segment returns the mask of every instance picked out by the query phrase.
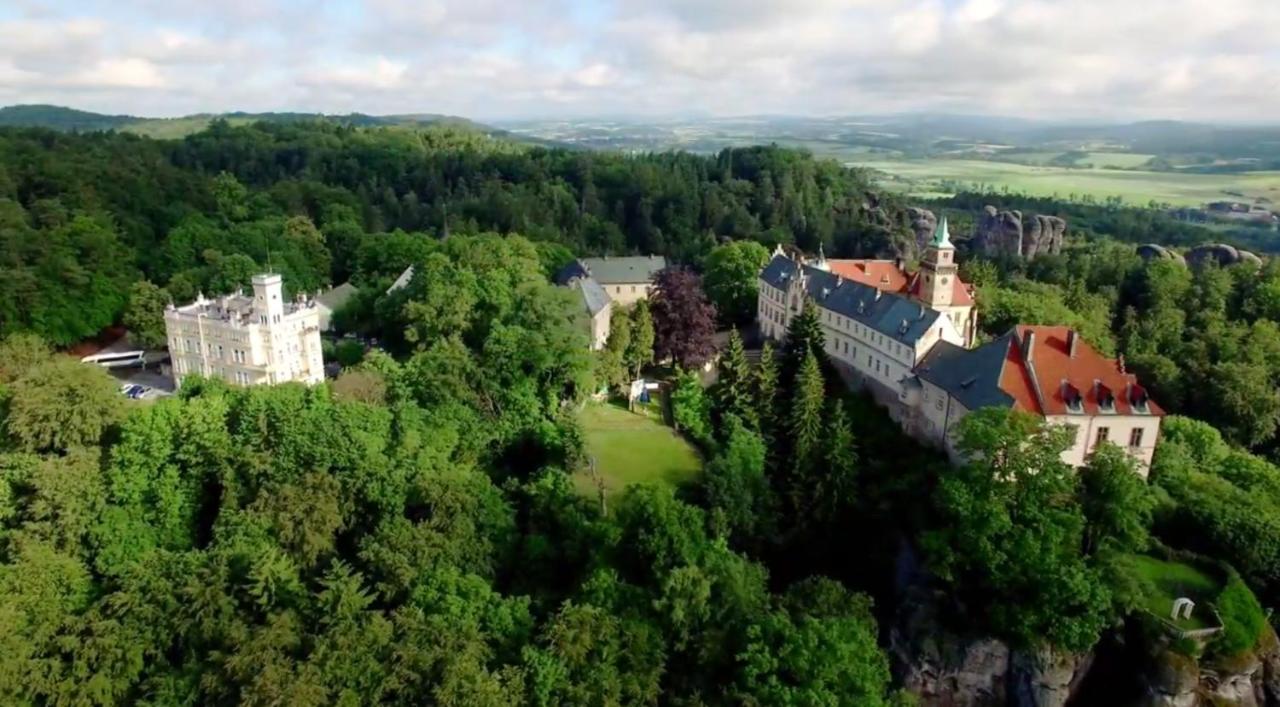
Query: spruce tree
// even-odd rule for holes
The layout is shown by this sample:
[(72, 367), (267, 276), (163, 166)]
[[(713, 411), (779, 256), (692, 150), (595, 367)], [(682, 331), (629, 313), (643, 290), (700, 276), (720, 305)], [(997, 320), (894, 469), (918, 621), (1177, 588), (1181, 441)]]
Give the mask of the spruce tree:
[(812, 514), (818, 521), (829, 522), (852, 500), (855, 489), (858, 457), (852, 427), (843, 402), (835, 398), (831, 403), (827, 418), (823, 468), (812, 480), (814, 495), (812, 501)]
[(825, 356), (825, 339), (818, 310), (813, 301), (806, 298), (803, 303), (801, 311), (791, 322), (788, 328), (785, 350), (786, 354), (786, 363), (784, 372), (786, 380), (794, 380), (803, 362), (806, 353), (811, 353), (819, 359)]
[[(806, 351), (796, 377), (790, 417), (788, 421), (789, 444), (792, 478), (793, 484), (808, 484), (822, 455), (824, 424), (823, 416), (825, 392), (823, 379), (817, 360), (812, 351)], [(793, 499), (799, 489), (793, 487)]]
[(726, 348), (721, 355), (718, 368), (719, 374), (715, 396), (718, 412), (721, 417), (736, 416), (747, 426), (754, 429), (758, 426), (758, 417), (752, 393), (752, 374), (741, 338), (736, 330), (731, 330)]
[(778, 361), (772, 344), (766, 340), (762, 348), (760, 362), (753, 376), (753, 394), (756, 415), (761, 435), (765, 442), (770, 458), (773, 458), (776, 452), (777, 435), (779, 423), (777, 395), (779, 379)]

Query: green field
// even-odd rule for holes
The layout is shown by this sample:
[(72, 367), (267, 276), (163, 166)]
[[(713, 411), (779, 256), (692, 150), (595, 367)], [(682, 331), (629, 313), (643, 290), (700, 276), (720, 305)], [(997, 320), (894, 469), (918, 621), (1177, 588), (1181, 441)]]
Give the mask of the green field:
[[(1153, 201), (1181, 206), (1197, 206), (1215, 200), (1250, 200), (1261, 197), (1275, 201), (1280, 199), (1280, 172), (1256, 172), (1237, 174), (1192, 174), (1097, 168), (1070, 168), (979, 160), (923, 159), (882, 160), (852, 160), (851, 165), (879, 170), (887, 175), (880, 181), (885, 187), (915, 196), (953, 193), (958, 190), (1002, 190), (1064, 199), (1079, 198), (1088, 195), (1100, 201), (1110, 197), (1120, 197), (1128, 204), (1144, 206)], [(1146, 156), (1117, 153), (1099, 153), (1111, 163), (1119, 156), (1135, 159)]]
[[(701, 470), (701, 460), (694, 448), (671, 428), (644, 413), (632, 413), (616, 404), (588, 403), (578, 417), (585, 431), (587, 457), (594, 458), (597, 470), (604, 481), (607, 496), (612, 497), (629, 485), (641, 483), (654, 483), (678, 486), (694, 479)], [(573, 483), (585, 494), (595, 498), (598, 488), (585, 469), (573, 473)]]
[(1184, 596), (1192, 599), (1196, 605), (1189, 620), (1179, 620), (1177, 624), (1179, 628), (1190, 630), (1205, 628), (1216, 625), (1208, 603), (1214, 600), (1222, 589), (1222, 582), (1194, 567), (1183, 563), (1165, 561), (1145, 555), (1131, 555), (1125, 558), (1125, 565), (1144, 587), (1143, 607), (1159, 618), (1169, 619), (1174, 600)]

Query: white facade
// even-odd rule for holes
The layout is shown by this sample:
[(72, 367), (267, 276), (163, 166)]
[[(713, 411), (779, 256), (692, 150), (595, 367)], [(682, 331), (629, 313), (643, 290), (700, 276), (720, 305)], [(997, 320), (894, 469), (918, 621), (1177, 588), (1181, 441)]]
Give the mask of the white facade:
[(310, 384), (323, 381), (324, 377), (319, 327), (320, 312), (311, 301), (283, 302), (282, 279), (277, 273), (253, 276), (253, 297), (236, 294), (212, 300), (200, 296), (194, 303), (180, 307), (170, 306), (164, 315), (175, 384), (180, 386), (186, 376), (195, 374), (222, 379), (237, 386), (298, 381)]
[[(939, 316), (926, 332), (911, 344), (901, 342), (838, 312), (823, 307), (821, 302), (815, 302), (818, 306), (828, 357), (849, 367), (866, 378), (896, 391), (900, 382), (939, 340), (944, 340), (963, 346), (964, 340), (951, 317)], [(797, 280), (792, 280), (789, 293), (778, 289), (760, 279), (757, 318), (763, 335), (776, 340), (784, 339), (791, 321), (801, 310), (804, 295)]]

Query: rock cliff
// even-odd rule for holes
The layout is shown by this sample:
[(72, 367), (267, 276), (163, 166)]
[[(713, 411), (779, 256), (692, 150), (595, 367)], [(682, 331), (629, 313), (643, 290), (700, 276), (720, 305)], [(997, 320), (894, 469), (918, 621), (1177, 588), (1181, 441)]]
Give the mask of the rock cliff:
[(1002, 641), (989, 637), (960, 635), (943, 627), (938, 619), (939, 599), (913, 589), (890, 635), (890, 654), (896, 676), (904, 688), (915, 695), (922, 707), (1064, 707), (1090, 666), (1091, 657), (1046, 650), (1024, 652), (1012, 650)]
[(1030, 260), (1042, 254), (1053, 254), (1061, 251), (1067, 225), (1064, 220), (1055, 216), (1037, 215), (1024, 216), (1019, 210), (1001, 211), (988, 204), (979, 215), (973, 242), (975, 250), (990, 256), (1018, 257)]
[(932, 237), (937, 225), (937, 217), (931, 210), (915, 207), (908, 207), (907, 214), (911, 229), (914, 235), (915, 247), (915, 253), (901, 254), (905, 257), (918, 257)]

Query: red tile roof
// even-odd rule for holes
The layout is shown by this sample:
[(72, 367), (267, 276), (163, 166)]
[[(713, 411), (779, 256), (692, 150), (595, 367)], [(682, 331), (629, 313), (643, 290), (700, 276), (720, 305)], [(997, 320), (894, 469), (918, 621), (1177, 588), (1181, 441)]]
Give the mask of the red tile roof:
[[(1075, 333), (1075, 355), (1071, 355), (1069, 347), (1072, 335), (1070, 327), (1017, 325), (1000, 378), (1000, 388), (1014, 399), (1014, 408), (1043, 415), (1081, 414), (1093, 416), (1100, 413), (1101, 399), (1110, 394), (1115, 414), (1144, 414), (1134, 409), (1134, 399), (1148, 395), (1133, 374), (1121, 371), (1121, 362), (1102, 356)], [(1145, 414), (1163, 415), (1163, 410), (1155, 402), (1148, 399)], [(1033, 334), (1030, 365), (1026, 363), (1025, 350), (1028, 332)], [(1069, 409), (1068, 397), (1079, 396), (1079, 409)]]
[(908, 283), (908, 274), (898, 266), (896, 261), (886, 260), (829, 259), (826, 262), (831, 272), (857, 282), (885, 291), (897, 293), (904, 292)]
[[(952, 300), (952, 305), (963, 306), (973, 304), (973, 286), (963, 282), (958, 276), (952, 282), (953, 289)], [(919, 271), (911, 276), (911, 281), (907, 289), (907, 295), (918, 299), (921, 285)]]
[[(919, 272), (911, 273), (900, 267), (899, 261), (885, 260), (842, 259), (828, 259), (826, 262), (831, 272), (849, 279), (884, 291), (907, 295), (919, 300), (920, 288)], [(973, 305), (973, 287), (957, 277), (953, 281), (952, 304), (960, 306)]]

